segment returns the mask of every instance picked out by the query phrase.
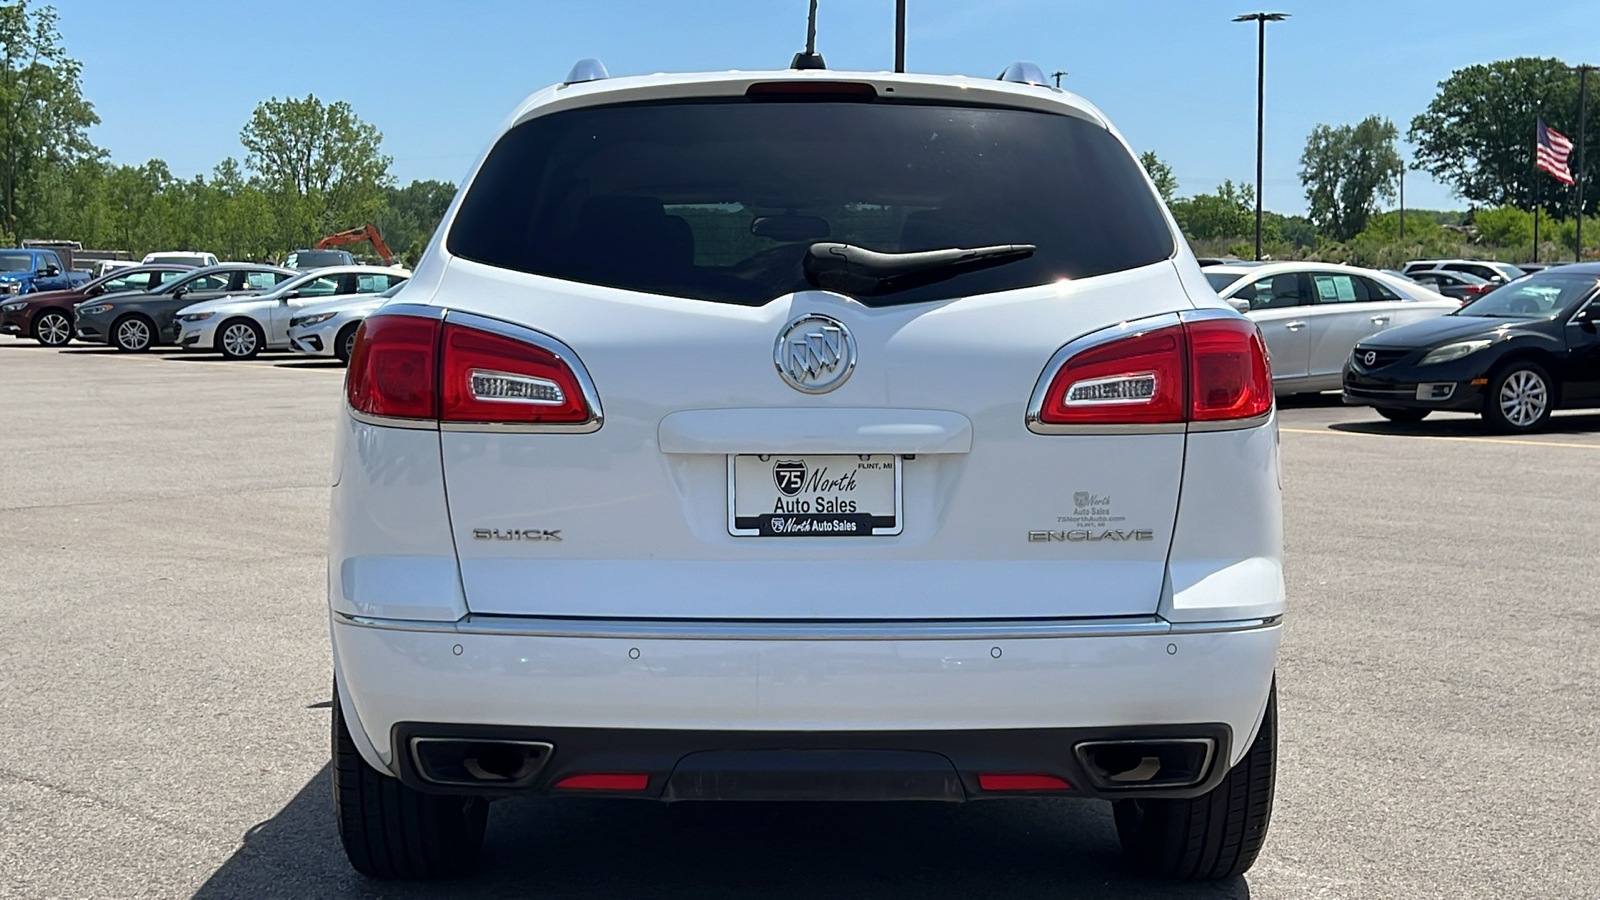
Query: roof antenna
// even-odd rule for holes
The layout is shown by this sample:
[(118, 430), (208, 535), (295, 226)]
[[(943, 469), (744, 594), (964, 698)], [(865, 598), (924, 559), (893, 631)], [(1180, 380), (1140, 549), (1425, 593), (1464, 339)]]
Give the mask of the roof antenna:
[(815, 52), (817, 0), (810, 0), (806, 47), (805, 51), (795, 55), (791, 64), (791, 69), (825, 69), (826, 65), (821, 55)]

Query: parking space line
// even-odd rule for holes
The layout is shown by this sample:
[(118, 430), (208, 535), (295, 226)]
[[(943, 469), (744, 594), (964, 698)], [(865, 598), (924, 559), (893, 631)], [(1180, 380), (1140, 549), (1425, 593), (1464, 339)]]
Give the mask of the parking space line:
[(1600, 444), (1592, 444), (1568, 442), (1528, 440), (1501, 438), (1435, 435), (1385, 434), (1366, 432), (1356, 432), (1331, 429), (1308, 429), (1280, 427), (1281, 432), (1304, 434), (1333, 435), (1363, 437), (1387, 437), (1445, 441), (1563, 447), (1579, 448), (1600, 450)]

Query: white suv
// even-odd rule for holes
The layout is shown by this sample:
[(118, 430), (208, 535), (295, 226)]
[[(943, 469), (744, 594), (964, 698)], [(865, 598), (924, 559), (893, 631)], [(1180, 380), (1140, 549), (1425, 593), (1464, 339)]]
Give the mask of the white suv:
[(772, 71), (617, 78), (565, 84), (536, 93), (513, 113), (446, 216), (410, 283), (362, 326), (350, 364), (333, 487), (329, 581), (336, 682), (334, 782), (342, 843), (357, 870), (380, 877), (428, 877), (465, 868), (482, 844), (488, 799), (515, 794), (615, 796), (659, 800), (984, 800), (1024, 796), (1109, 799), (1126, 855), (1142, 870), (1177, 878), (1231, 877), (1253, 864), (1271, 815), (1276, 737), (1274, 667), (1284, 606), (1277, 434), (1269, 371), (1258, 330), (1215, 295), (1127, 145), (1092, 105), (1036, 82), (826, 71)]

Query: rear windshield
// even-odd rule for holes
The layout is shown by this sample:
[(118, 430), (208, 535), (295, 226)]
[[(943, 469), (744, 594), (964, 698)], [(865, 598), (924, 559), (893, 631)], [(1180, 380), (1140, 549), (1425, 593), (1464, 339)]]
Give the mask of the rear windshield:
[(330, 250), (308, 250), (291, 254), (287, 263), (290, 267), (305, 268), (312, 268), (348, 264), (353, 263), (353, 255), (346, 251)]
[(1175, 248), (1157, 200), (1129, 152), (1104, 128), (1071, 116), (1009, 109), (860, 102), (765, 102), (735, 101), (597, 106), (540, 117), (514, 128), (494, 148), (468, 191), (447, 239), (452, 254), (491, 265), (576, 282), (758, 307), (785, 293), (809, 288), (801, 263), (813, 241), (843, 242), (883, 253), (1022, 243), (1038, 245), (1032, 258), (863, 301), (878, 305), (952, 298), (1106, 274), (1169, 259)]

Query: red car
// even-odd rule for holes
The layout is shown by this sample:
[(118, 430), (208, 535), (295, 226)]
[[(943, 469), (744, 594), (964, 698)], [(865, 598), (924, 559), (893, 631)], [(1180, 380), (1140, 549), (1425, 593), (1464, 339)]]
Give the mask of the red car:
[(74, 289), (31, 293), (0, 301), (0, 333), (33, 338), (44, 346), (57, 347), (64, 345), (72, 338), (74, 325), (73, 306), (85, 300), (110, 293), (152, 290), (184, 273), (193, 270), (191, 266), (172, 264), (153, 264), (119, 269)]

